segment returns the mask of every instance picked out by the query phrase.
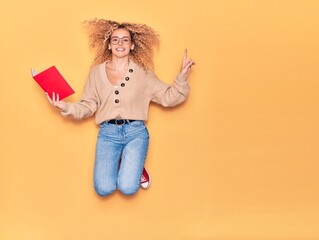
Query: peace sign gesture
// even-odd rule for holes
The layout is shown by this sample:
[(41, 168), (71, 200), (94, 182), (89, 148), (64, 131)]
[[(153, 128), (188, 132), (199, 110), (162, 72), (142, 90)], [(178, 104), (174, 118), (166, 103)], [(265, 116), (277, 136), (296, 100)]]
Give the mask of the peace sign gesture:
[(192, 59), (187, 59), (187, 49), (185, 49), (183, 60), (180, 73), (186, 78), (188, 77), (190, 71), (192, 66), (196, 64), (195, 63)]

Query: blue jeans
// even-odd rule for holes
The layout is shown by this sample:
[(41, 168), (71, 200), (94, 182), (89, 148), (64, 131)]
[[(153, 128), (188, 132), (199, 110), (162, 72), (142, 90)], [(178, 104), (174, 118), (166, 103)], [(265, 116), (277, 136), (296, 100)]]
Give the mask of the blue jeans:
[(101, 196), (106, 196), (112, 193), (118, 188), (124, 195), (131, 195), (137, 192), (140, 186), (140, 181), (148, 149), (149, 139), (149, 133), (143, 121), (137, 120), (136, 121), (125, 124), (121, 126), (105, 122), (101, 123), (96, 146), (96, 156), (94, 170), (94, 187), (96, 192)]

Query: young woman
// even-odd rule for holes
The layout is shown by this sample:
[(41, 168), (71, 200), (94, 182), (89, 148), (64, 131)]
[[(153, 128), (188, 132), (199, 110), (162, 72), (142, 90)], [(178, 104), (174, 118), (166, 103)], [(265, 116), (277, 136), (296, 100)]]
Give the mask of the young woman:
[(153, 49), (159, 45), (159, 37), (152, 28), (145, 25), (129, 23), (120, 23), (113, 21), (101, 19), (96, 19), (86, 22), (90, 35), (91, 47), (97, 48), (96, 57), (88, 77), (81, 99), (75, 103), (60, 101), (58, 95), (53, 94), (53, 98), (47, 97), (51, 104), (61, 110), (62, 115), (77, 119), (81, 119), (95, 115), (96, 122), (100, 127), (96, 147), (96, 155), (94, 169), (94, 186), (97, 193), (102, 196), (107, 196), (117, 189), (127, 196), (137, 192), (141, 184), (146, 188), (149, 184), (148, 175), (144, 167), (149, 141), (149, 133), (144, 123), (148, 118), (148, 111), (151, 100), (166, 107), (171, 107), (182, 103), (186, 98), (189, 92), (188, 76), (194, 61), (187, 58), (187, 52), (185, 51), (181, 69), (171, 86), (159, 80), (152, 71), (153, 67)]

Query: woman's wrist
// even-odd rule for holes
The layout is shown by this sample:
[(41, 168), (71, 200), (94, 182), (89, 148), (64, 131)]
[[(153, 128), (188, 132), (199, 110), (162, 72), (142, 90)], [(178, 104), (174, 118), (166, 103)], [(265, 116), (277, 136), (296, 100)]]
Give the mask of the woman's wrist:
[(177, 76), (175, 80), (177, 83), (182, 84), (187, 84), (188, 83), (187, 79), (188, 80), (187, 76), (184, 74), (180, 72)]

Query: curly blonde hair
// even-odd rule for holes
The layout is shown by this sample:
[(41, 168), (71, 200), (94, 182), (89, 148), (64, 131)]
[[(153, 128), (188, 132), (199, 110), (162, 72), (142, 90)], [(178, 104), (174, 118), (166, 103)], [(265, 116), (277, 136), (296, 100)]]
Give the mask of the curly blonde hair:
[(93, 64), (99, 64), (111, 58), (112, 52), (108, 49), (108, 45), (110, 42), (110, 37), (115, 29), (127, 29), (130, 33), (132, 42), (135, 46), (133, 50), (131, 50), (130, 59), (145, 70), (154, 69), (154, 64), (153, 60), (154, 54), (154, 48), (159, 48), (160, 42), (159, 35), (150, 27), (144, 24), (139, 24), (129, 23), (125, 22), (121, 23), (115, 21), (102, 19), (94, 19), (83, 22), (88, 29), (89, 37), (90, 47), (97, 50), (94, 59)]

